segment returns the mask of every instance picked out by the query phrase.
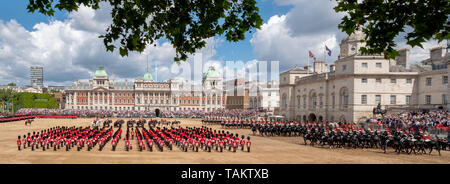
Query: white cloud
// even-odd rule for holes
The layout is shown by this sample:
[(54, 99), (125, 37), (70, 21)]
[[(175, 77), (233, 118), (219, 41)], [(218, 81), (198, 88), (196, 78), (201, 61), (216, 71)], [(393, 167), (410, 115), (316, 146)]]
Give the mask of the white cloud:
[[(316, 55), (317, 59), (323, 59), (325, 45), (327, 45), (330, 49), (335, 50), (338, 46), (336, 34), (328, 34), (300, 35), (294, 36), (291, 29), (287, 26), (287, 16), (285, 15), (280, 16), (276, 15), (271, 17), (269, 21), (262, 26), (261, 29), (256, 32), (250, 41), (254, 48), (253, 52), (258, 58), (258, 60), (269, 61), (280, 61), (280, 69), (283, 70), (293, 67), (297, 64), (301, 66), (307, 64), (308, 60), (308, 51), (312, 51)], [(332, 59), (326, 59), (329, 61)]]
[(405, 43), (407, 42), (405, 41), (404, 41), (398, 44), (398, 49), (403, 48), (408, 48), (410, 52), (409, 53), (409, 60), (410, 64), (420, 64), (420, 62), (426, 59), (430, 58), (430, 50), (435, 47), (442, 46), (446, 47), (446, 43), (444, 42), (438, 43), (438, 41), (436, 40), (430, 40), (422, 44), (423, 48), (421, 48), (417, 46), (413, 48)]
[[(103, 40), (97, 37), (101, 34), (105, 32), (106, 28), (111, 22), (110, 12), (111, 8), (103, 4), (100, 9), (95, 11), (86, 7), (80, 7), (77, 12), (73, 12), (68, 15), (68, 19), (62, 21), (58, 20), (53, 20), (48, 23), (39, 23), (34, 26), (32, 30), (27, 30), (15, 20), (10, 20), (5, 22), (0, 20), (0, 66), (0, 84), (5, 84), (11, 82), (15, 82), (21, 85), (30, 85), (29, 72), (30, 65), (39, 65), (44, 67), (44, 85), (71, 85), (74, 80), (84, 80), (91, 79), (94, 71), (100, 65), (104, 66), (111, 77), (114, 74), (113, 78), (117, 80), (128, 79), (132, 79), (143, 76), (146, 70), (148, 56), (150, 71), (155, 79), (155, 67), (158, 66), (158, 81), (166, 80), (176, 75), (169, 71), (170, 66), (174, 63), (175, 50), (169, 42), (163, 41), (148, 46), (143, 53), (131, 52), (128, 57), (121, 57), (116, 50), (114, 53), (107, 52), (103, 44)], [(204, 53), (204, 60), (209, 60), (214, 56), (216, 52), (214, 48), (220, 40), (211, 39), (207, 39), (207, 47), (198, 52)], [(188, 63), (193, 59), (189, 58)]]

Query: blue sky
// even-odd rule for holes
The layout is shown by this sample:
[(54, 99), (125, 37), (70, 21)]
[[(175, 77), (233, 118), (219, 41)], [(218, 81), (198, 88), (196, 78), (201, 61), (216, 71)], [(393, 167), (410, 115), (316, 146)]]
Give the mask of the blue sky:
[[(86, 7), (80, 7), (78, 11), (69, 13), (57, 11), (54, 17), (48, 17), (38, 13), (29, 13), (26, 7), (29, 0), (18, 0), (12, 1), (2, 0), (0, 7), (0, 66), (0, 84), (14, 82), (20, 85), (29, 85), (29, 68), (33, 65), (39, 65), (44, 67), (44, 85), (70, 85), (76, 80), (87, 80), (92, 78), (92, 74), (98, 66), (103, 65), (112, 79), (120, 80), (131, 80), (143, 76), (146, 70), (148, 56), (153, 78), (159, 81), (173, 78), (184, 72), (173, 65), (174, 49), (166, 40), (162, 39), (154, 46), (150, 44), (144, 53), (132, 53), (127, 57), (122, 57), (116, 52), (112, 53), (106, 52), (102, 40), (97, 37), (104, 33), (111, 21), (109, 5), (104, 3), (99, 10), (95, 11)], [(207, 40), (207, 46), (199, 51), (203, 56), (204, 63), (202, 67), (204, 73), (209, 66), (214, 66), (223, 72), (227, 72), (225, 61), (279, 61), (279, 68), (281, 72), (296, 66), (302, 66), (308, 63), (307, 56), (308, 51), (314, 52), (318, 59), (322, 59), (325, 45), (332, 49), (332, 56), (327, 58), (327, 63), (333, 63), (338, 57), (340, 40), (346, 35), (336, 28), (343, 15), (334, 12), (335, 1), (325, 0), (259, 0), (257, 5), (260, 10), (260, 14), (264, 21), (260, 29), (247, 32), (245, 40), (238, 42), (227, 42), (223, 36), (217, 36)], [(433, 42), (427, 42), (424, 50), (411, 50), (412, 61), (419, 61), (428, 57), (427, 49), (438, 45)], [(194, 69), (192, 55), (185, 64)]]

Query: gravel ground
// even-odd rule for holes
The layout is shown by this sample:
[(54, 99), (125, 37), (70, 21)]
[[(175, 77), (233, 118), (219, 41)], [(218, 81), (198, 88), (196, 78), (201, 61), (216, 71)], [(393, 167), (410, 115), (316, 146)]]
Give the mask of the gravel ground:
[[(182, 152), (177, 148), (172, 150), (164, 149), (164, 152), (154, 150), (153, 152), (146, 151), (140, 152), (136, 150), (137, 146), (136, 142), (132, 141), (134, 149), (128, 152), (124, 150), (124, 141), (120, 140), (116, 151), (111, 151), (111, 145), (109, 142), (102, 152), (97, 149), (90, 151), (84, 149), (78, 152), (75, 148), (69, 151), (61, 150), (54, 151), (52, 150), (42, 151), (42, 149), (33, 151), (29, 148), (19, 151), (17, 149), (16, 140), (18, 135), (22, 136), (29, 132), (38, 131), (56, 126), (89, 126), (93, 119), (36, 119), (31, 126), (25, 126), (23, 121), (4, 123), (0, 123), (0, 163), (63, 164), (109, 164), (113, 163), (150, 164), (154, 163), (159, 164), (174, 164), (178, 163), (187, 164), (191, 163), (208, 164), (235, 164), (239, 163), (248, 164), (300, 164), (304, 163), (323, 164), (379, 164), (404, 164), (408, 163), (417, 164), (421, 164), (425, 163), (432, 164), (450, 164), (450, 151), (441, 151), (441, 157), (435, 151), (430, 155), (418, 155), (396, 154), (393, 150), (389, 150), (385, 155), (381, 149), (333, 149), (307, 146), (303, 145), (303, 140), (299, 137), (269, 137), (253, 136), (249, 129), (225, 129), (227, 131), (241, 135), (251, 135), (252, 149), (250, 153), (239, 151), (235, 153), (226, 151), (222, 152)], [(200, 119), (180, 119), (182, 127), (189, 126), (202, 126)], [(222, 130), (219, 125), (209, 125), (212, 129)]]

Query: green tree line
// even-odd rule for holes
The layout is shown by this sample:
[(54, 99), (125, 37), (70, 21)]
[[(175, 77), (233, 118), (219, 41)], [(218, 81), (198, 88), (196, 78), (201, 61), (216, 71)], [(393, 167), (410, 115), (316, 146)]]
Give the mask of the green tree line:
[[(33, 93), (27, 92), (17, 92), (11, 89), (0, 89), (0, 101), (4, 104), (8, 104), (9, 107), (12, 103), (13, 105), (14, 111), (16, 111), (21, 108), (51, 108), (53, 109), (58, 108), (58, 103), (56, 99), (50, 94)], [(43, 101), (34, 100), (37, 99), (48, 99)]]

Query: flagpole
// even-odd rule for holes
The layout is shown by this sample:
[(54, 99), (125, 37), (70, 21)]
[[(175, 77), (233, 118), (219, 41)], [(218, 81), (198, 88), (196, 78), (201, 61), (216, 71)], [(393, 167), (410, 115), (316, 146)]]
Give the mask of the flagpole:
[(307, 67), (307, 74), (309, 74), (309, 63), (310, 61), (309, 60), (310, 56), (309, 58), (309, 53), (308, 51), (307, 58), (308, 62)]

